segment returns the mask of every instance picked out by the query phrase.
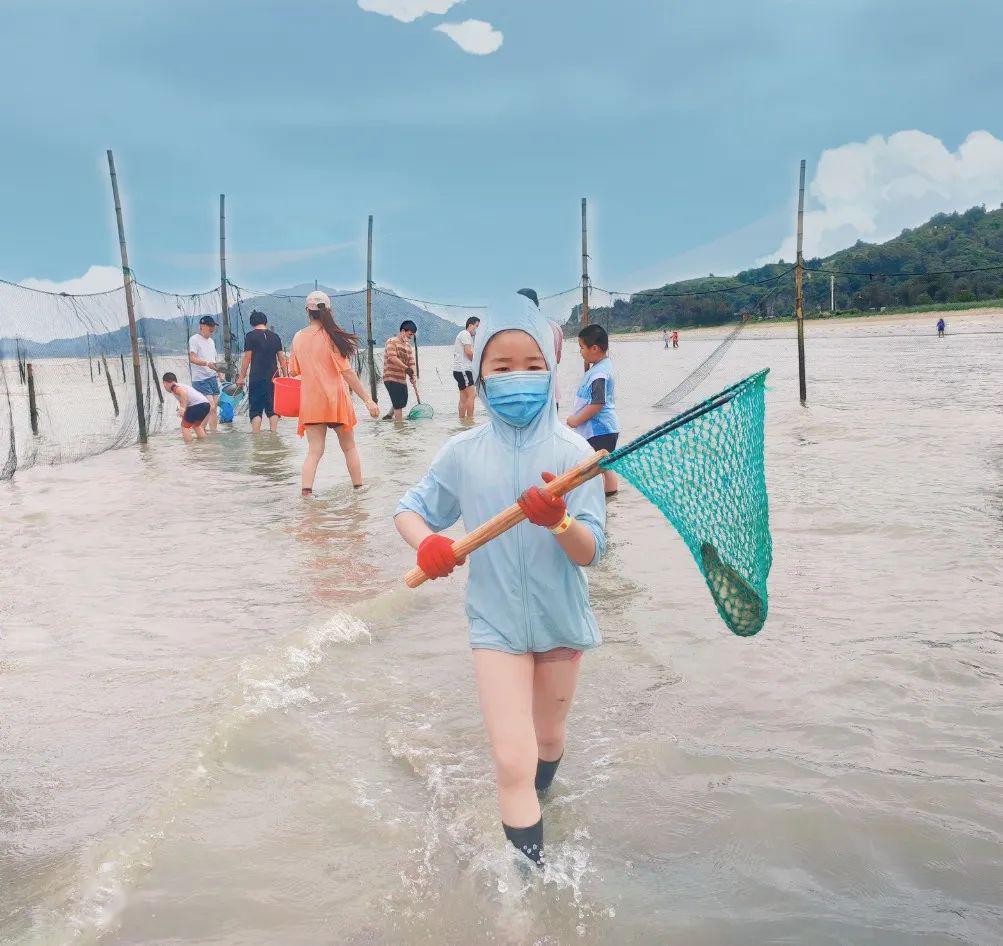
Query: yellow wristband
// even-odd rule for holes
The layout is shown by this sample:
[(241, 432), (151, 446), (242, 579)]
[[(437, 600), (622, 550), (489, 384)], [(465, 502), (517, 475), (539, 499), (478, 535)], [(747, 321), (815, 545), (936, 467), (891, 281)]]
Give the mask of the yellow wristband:
[(568, 530), (571, 526), (574, 520), (570, 513), (566, 512), (564, 518), (556, 525), (549, 529), (555, 536), (559, 536)]

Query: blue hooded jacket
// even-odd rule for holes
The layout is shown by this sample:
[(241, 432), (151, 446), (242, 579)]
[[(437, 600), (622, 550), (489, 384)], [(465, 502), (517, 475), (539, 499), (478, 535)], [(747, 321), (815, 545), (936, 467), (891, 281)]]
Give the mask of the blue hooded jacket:
[[(582, 650), (597, 646), (601, 639), (588, 599), (588, 588), (584, 570), (569, 559), (553, 535), (545, 529), (525, 521), (470, 555), (466, 610), (470, 624), (470, 646), (514, 653), (541, 652), (564, 646)], [(425, 477), (402, 497), (395, 513), (414, 511), (436, 532), (444, 531), (462, 517), (467, 533), (515, 502), (526, 488), (540, 484), (543, 470), (560, 475), (594, 453), (582, 437), (557, 420), (556, 378), (552, 379), (549, 402), (531, 423), (520, 430), (503, 421), (487, 404), (489, 423), (451, 437), (438, 453)], [(553, 374), (555, 367), (555, 344), (551, 326), (531, 301), (521, 296), (499, 311), (487, 314), (476, 332), (473, 365), (480, 393), (480, 366), (485, 346), (496, 333), (512, 329), (524, 331), (536, 341)], [(605, 553), (605, 500), (601, 477), (596, 477), (565, 496), (569, 513), (592, 530), (597, 550), (592, 565)]]

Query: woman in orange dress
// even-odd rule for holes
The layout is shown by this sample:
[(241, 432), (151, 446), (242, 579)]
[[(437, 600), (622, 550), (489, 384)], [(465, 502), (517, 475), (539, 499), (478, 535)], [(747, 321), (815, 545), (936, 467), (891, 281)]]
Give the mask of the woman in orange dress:
[(334, 320), (330, 300), (326, 293), (315, 291), (307, 297), (306, 308), (311, 324), (294, 336), (291, 349), (290, 374), (301, 378), (301, 386), (298, 434), (307, 436), (308, 451), (302, 470), (302, 496), (312, 496), (314, 480), (319, 463), (325, 452), (327, 429), (335, 429), (353, 485), (357, 488), (363, 485), (360, 459), (353, 432), (357, 420), (350, 394), (354, 392), (365, 404), (372, 418), (379, 417), (379, 408), (365, 389), (349, 361), (358, 349), (358, 337), (341, 329)]

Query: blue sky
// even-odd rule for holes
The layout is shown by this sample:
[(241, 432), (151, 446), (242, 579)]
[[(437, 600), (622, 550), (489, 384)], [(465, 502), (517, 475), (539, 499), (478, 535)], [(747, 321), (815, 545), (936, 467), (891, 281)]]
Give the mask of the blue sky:
[(132, 265), (142, 282), (188, 292), (216, 283), (218, 193), (227, 193), (232, 280), (252, 288), (286, 286), (316, 278), (342, 288), (363, 283), (366, 215), (376, 215), (376, 282), (423, 298), (473, 303), (525, 284), (552, 291), (574, 285), (579, 275), (579, 198), (589, 196), (594, 284), (632, 290), (689, 275), (729, 272), (790, 249), (798, 160), (807, 157), (810, 189), (808, 250), (829, 251), (857, 239), (883, 239), (939, 210), (1003, 201), (1003, 8), (989, 0), (740, 0), (583, 2), (540, 0), (0, 0), (0, 115), (0, 277), (93, 287), (118, 260), (104, 150), (113, 147), (123, 187)]

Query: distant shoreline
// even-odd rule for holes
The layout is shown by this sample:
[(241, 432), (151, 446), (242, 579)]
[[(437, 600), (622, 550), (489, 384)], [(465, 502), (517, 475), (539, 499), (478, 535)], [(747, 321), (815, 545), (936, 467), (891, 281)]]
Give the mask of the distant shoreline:
[[(967, 306), (963, 308), (951, 309), (942, 308), (927, 310), (910, 309), (866, 314), (858, 313), (837, 314), (832, 316), (805, 316), (806, 331), (825, 326), (875, 325), (906, 321), (911, 323), (925, 321), (930, 321), (931, 333), (935, 335), (935, 324), (938, 318), (944, 317), (950, 335), (951, 319), (963, 319), (974, 316), (1003, 318), (1003, 301), (995, 300), (991, 304)], [(793, 329), (797, 323), (792, 315), (764, 320), (750, 320), (746, 325), (745, 332), (758, 332), (764, 330), (772, 334), (780, 329)], [(737, 321), (714, 325), (679, 328), (680, 336), (725, 335), (737, 326)], [(661, 339), (663, 328), (638, 332), (612, 330), (611, 335), (616, 341)]]

